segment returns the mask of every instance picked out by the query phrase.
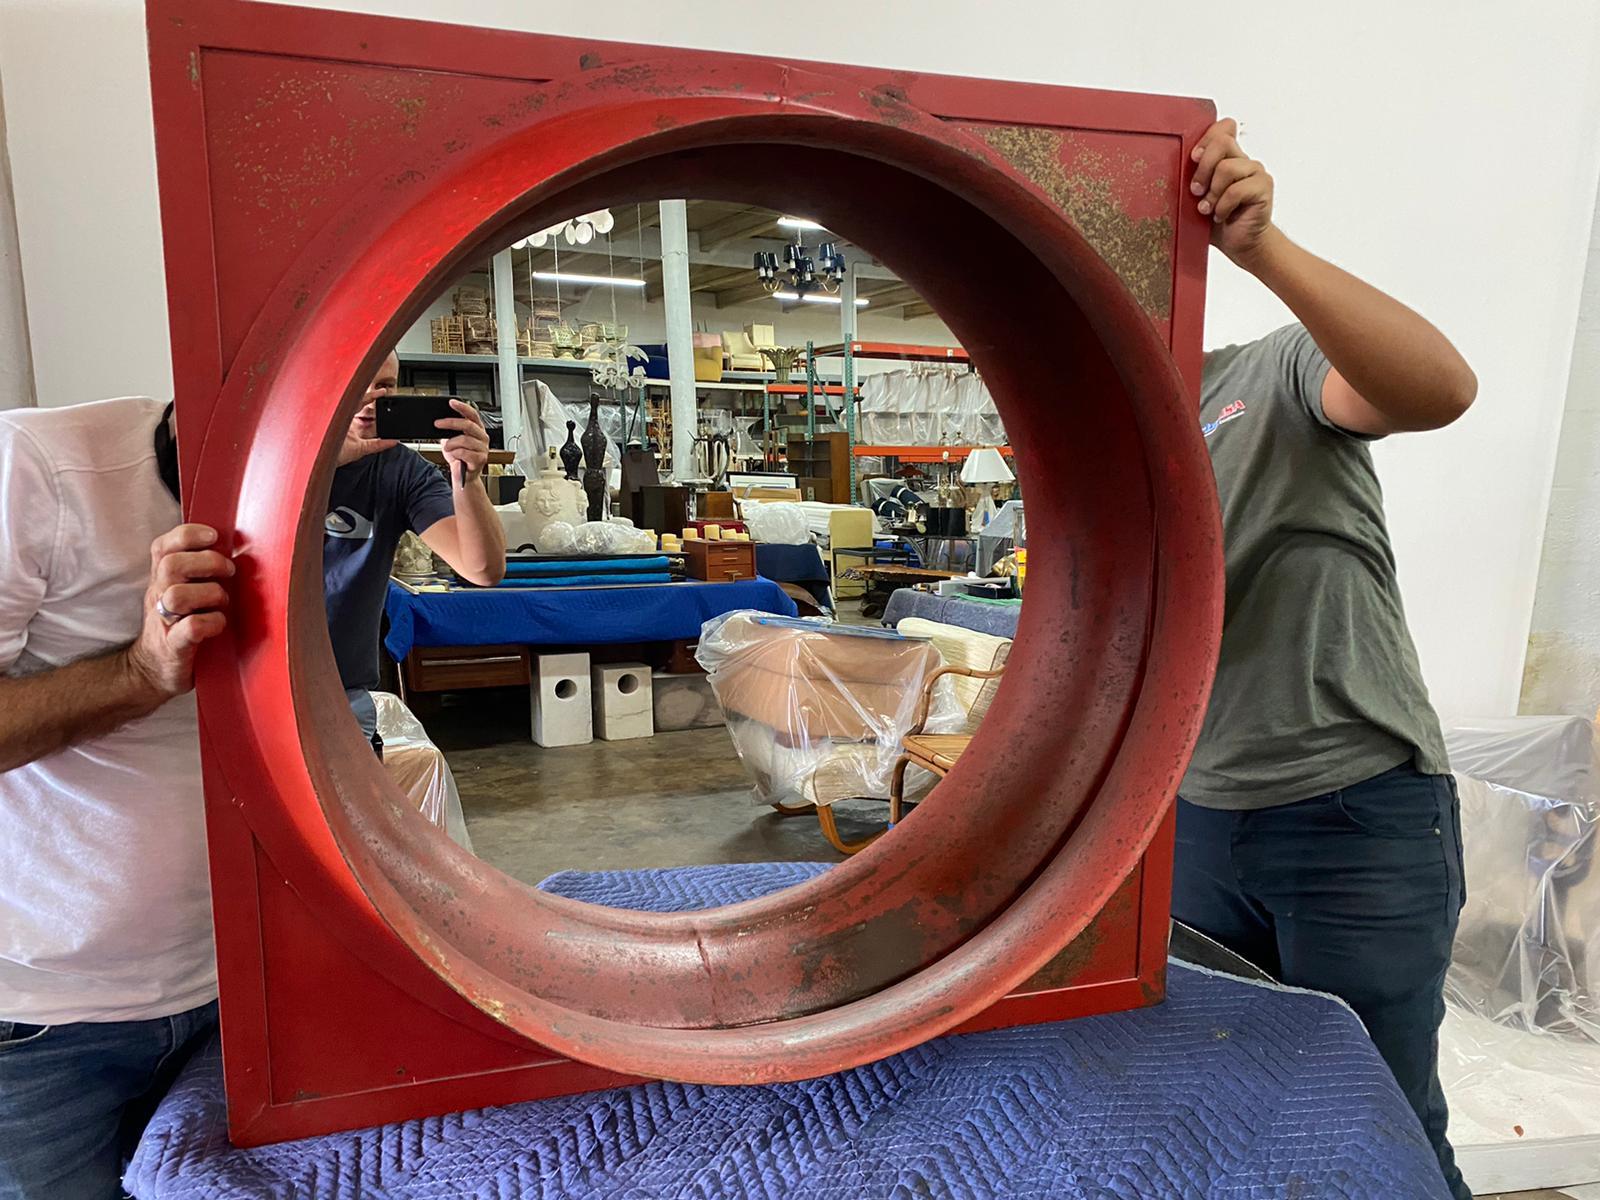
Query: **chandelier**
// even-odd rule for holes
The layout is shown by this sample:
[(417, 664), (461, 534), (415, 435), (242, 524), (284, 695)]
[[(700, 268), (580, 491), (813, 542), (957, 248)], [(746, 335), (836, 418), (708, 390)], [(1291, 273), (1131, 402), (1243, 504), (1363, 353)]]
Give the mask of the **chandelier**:
[(511, 248), (518, 249), (530, 247), (541, 248), (556, 237), (562, 237), (570, 245), (585, 245), (591, 242), (597, 234), (608, 234), (614, 227), (614, 218), (609, 209), (601, 209), (571, 218), (536, 232), (514, 243)]
[(774, 252), (757, 251), (754, 256), (755, 270), (764, 289), (770, 294), (786, 288), (803, 297), (814, 289), (830, 294), (837, 293), (845, 276), (846, 259), (833, 242), (825, 242), (818, 245), (815, 260), (808, 254), (805, 246), (799, 240), (784, 247), (783, 265), (780, 269), (778, 257)]

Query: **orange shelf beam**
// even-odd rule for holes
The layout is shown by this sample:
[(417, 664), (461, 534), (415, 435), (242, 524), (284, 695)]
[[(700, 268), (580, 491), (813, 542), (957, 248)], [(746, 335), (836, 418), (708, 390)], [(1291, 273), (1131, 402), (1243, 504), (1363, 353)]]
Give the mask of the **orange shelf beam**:
[[(791, 384), (768, 384), (766, 388), (767, 393), (773, 395), (806, 395), (807, 389), (804, 384)], [(814, 394), (824, 394), (836, 396), (844, 396), (844, 388), (840, 385), (820, 385), (814, 389)]]
[[(942, 361), (964, 363), (970, 362), (968, 354), (962, 348), (911, 344), (877, 342), (851, 342), (850, 347), (852, 357), (859, 358), (904, 360), (913, 361)], [(842, 343), (813, 347), (813, 356), (817, 358), (842, 356), (846, 345)]]
[[(911, 462), (942, 462), (944, 453), (948, 452), (952, 461), (964, 460), (977, 447), (961, 446), (932, 447), (924, 446), (902, 446), (858, 445), (853, 449), (856, 457), (892, 457)], [(1000, 446), (998, 451), (1009, 458), (1013, 452), (1009, 446)]]

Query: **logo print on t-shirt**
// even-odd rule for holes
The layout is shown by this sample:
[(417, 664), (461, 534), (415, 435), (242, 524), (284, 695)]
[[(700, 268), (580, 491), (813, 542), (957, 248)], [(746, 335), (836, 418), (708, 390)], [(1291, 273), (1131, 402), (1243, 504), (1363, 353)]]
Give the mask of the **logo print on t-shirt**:
[(1209, 437), (1222, 424), (1244, 414), (1246, 406), (1243, 400), (1237, 400), (1223, 407), (1216, 418), (1210, 422), (1202, 424), (1201, 429), (1203, 437)]
[(332, 537), (359, 540), (370, 540), (373, 536), (373, 525), (371, 519), (355, 512), (348, 507), (340, 507), (328, 513), (325, 519), (325, 530), (327, 535)]

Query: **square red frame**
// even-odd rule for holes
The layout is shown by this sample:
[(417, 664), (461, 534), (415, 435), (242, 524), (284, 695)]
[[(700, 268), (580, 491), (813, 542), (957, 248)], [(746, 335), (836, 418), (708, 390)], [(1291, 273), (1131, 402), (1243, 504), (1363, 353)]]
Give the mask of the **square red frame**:
[[(248, 331), (291, 259), (310, 243), (347, 196), (383, 177), (386, 157), (468, 114), (493, 112), (533, 86), (648, 55), (718, 70), (728, 56), (221, 0), (150, 0), (149, 35), (175, 383), (185, 486), (191, 484), (217, 396), (231, 375), (254, 368), (237, 358)], [(628, 1082), (631, 1078), (567, 1059), (504, 1032), (443, 985), (427, 995), (398, 985), (351, 956), (272, 861), (218, 767), (227, 739), (206, 728), (207, 804), (232, 1137), (243, 1145)], [(851, 67), (827, 69), (979, 134), (1070, 213), (1093, 243), (1095, 219), (1120, 217), (1159, 252), (1136, 262), (1107, 246), (1109, 258), (1158, 326), (1193, 397), (1198, 398), (1208, 228), (1185, 201), (1189, 151), (1215, 114), (1208, 102)], [(1117, 1010), (1159, 1001), (1164, 986), (1173, 827), (1170, 813), (1135, 872), (1049, 973), (959, 1028), (963, 1031)], [(1028, 130), (1048, 130), (1076, 159), (1039, 163)]]

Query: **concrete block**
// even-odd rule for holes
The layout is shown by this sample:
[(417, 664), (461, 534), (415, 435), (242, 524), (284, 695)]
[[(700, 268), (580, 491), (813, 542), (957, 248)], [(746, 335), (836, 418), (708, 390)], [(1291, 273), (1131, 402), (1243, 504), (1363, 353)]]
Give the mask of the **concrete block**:
[(534, 743), (544, 748), (587, 744), (593, 740), (593, 717), (591, 702), (590, 660), (588, 654), (536, 655), (532, 692), (532, 735)]
[(655, 732), (652, 696), (652, 675), (649, 667), (639, 663), (594, 665), (591, 670), (591, 686), (594, 733), (600, 740), (619, 740), (649, 737)]
[(674, 731), (721, 726), (725, 723), (721, 709), (711, 689), (708, 676), (700, 673), (686, 674), (657, 673), (652, 680), (652, 701), (654, 712), (654, 726), (659, 731)]

